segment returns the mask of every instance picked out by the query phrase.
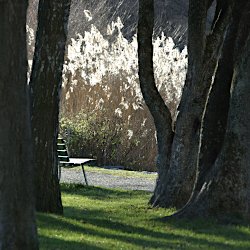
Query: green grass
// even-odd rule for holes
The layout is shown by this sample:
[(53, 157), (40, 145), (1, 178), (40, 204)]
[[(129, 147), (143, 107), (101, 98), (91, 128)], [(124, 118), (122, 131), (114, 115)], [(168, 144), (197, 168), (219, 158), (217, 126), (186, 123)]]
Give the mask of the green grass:
[[(98, 167), (88, 166), (84, 166), (85, 171), (88, 172), (93, 172), (98, 173), (107, 174), (115, 176), (123, 177), (140, 178), (150, 179), (155, 180), (157, 176), (157, 174), (155, 173), (148, 173), (136, 171), (120, 170), (119, 169), (117, 170), (107, 169)], [(70, 169), (72, 169), (77, 170), (75, 169), (81, 170), (81, 167), (77, 167), (73, 168), (68, 168)]]
[(180, 220), (171, 220), (167, 222), (163, 222), (159, 219), (172, 213), (173, 211), (161, 209), (152, 209), (148, 208), (147, 204), (150, 194), (143, 191), (129, 191), (72, 185), (68, 185), (62, 184), (62, 196), (64, 207), (64, 216), (60, 216), (49, 214), (38, 214), (38, 228), (40, 243), (40, 249), (52, 250), (67, 249), (74, 250), (91, 249), (95, 250), (104, 249), (127, 249), (131, 250), (136, 249), (231, 249), (239, 250), (244, 249), (250, 249), (250, 227), (245, 222), (240, 225), (224, 225), (220, 224), (215, 221), (199, 220), (194, 221)]

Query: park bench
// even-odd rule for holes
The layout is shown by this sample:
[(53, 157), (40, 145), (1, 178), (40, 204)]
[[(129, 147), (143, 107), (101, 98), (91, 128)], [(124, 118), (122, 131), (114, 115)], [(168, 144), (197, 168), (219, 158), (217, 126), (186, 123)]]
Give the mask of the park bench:
[(69, 157), (67, 148), (65, 142), (63, 138), (58, 138), (57, 143), (58, 162), (58, 177), (60, 181), (61, 175), (61, 167), (71, 168), (74, 167), (81, 166), (84, 178), (86, 185), (88, 185), (86, 174), (84, 169), (84, 165), (95, 162), (95, 159), (85, 158), (73, 158)]

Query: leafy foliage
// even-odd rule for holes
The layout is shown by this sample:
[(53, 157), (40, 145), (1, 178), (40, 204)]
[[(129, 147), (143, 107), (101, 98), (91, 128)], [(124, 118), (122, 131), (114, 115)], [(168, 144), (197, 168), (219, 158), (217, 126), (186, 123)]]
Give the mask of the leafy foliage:
[(61, 136), (66, 139), (66, 141), (70, 156), (75, 157), (93, 157), (97, 159), (98, 165), (116, 165), (118, 161), (121, 165), (126, 166), (127, 169), (131, 169), (142, 170), (142, 169), (153, 170), (150, 166), (143, 167), (144, 162), (140, 152), (144, 145), (146, 139), (143, 135), (143, 131), (137, 131), (141, 134), (141, 138), (135, 137), (131, 131), (123, 128), (127, 125), (123, 124), (123, 120), (119, 116), (115, 114), (111, 117), (108, 118), (107, 114), (101, 117), (94, 113), (87, 113), (80, 112), (79, 114), (69, 117), (62, 117), (60, 123), (60, 130)]

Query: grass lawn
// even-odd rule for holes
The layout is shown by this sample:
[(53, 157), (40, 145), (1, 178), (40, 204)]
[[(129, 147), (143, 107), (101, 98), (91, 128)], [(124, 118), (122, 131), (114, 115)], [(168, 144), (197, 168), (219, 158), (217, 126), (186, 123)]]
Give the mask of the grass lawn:
[(62, 196), (64, 208), (64, 216), (60, 216), (49, 214), (37, 214), (40, 249), (49, 250), (51, 249), (56, 250), (66, 249), (75, 250), (91, 249), (95, 250), (104, 249), (132, 249), (233, 249), (237, 250), (246, 249), (250, 249), (250, 226), (246, 222), (239, 225), (225, 225), (219, 224), (215, 221), (200, 220), (198, 221), (188, 221), (184, 220), (180, 221), (173, 220), (162, 223), (159, 219), (171, 213), (171, 210), (157, 209), (149, 209), (147, 205), (150, 194), (143, 191), (128, 191), (91, 187), (85, 187), (77, 185), (70, 185), (62, 184)]

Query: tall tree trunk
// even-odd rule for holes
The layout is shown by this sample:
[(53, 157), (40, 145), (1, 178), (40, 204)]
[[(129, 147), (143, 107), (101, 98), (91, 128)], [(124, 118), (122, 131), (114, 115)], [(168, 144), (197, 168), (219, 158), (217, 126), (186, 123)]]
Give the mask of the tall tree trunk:
[[(250, 3), (247, 1), (239, 1), (246, 3), (241, 13), (242, 17), (238, 34), (242, 36), (243, 32), (247, 32), (247, 37), (244, 33), (245, 40), (240, 38), (236, 40), (236, 52), (242, 51), (237, 58), (238, 60), (234, 69), (234, 75), (232, 79), (231, 92), (232, 94), (226, 132), (222, 149), (212, 168), (206, 169), (206, 176), (202, 170), (198, 176), (197, 184), (192, 196), (188, 204), (174, 216), (181, 217), (200, 217), (211, 216), (224, 217), (228, 215), (237, 215), (249, 218), (250, 216), (250, 158), (250, 108), (249, 104), (250, 88), (250, 26), (247, 21), (250, 17)], [(241, 49), (239, 45), (243, 45)], [(246, 45), (242, 42), (245, 41)]]
[(58, 120), (60, 92), (62, 80), (62, 73), (64, 58), (65, 46), (67, 34), (67, 27), (71, 0), (58, 1), (54, 0), (49, 1), (45, 0), (40, 0), (38, 14), (38, 27), (36, 37), (35, 51), (30, 83), (31, 87), (32, 101), (32, 133), (35, 157), (36, 177), (36, 207), (38, 211), (46, 212), (61, 213), (63, 212), (58, 176), (57, 144), (58, 128)]
[(31, 133), (29, 110), (29, 93), (27, 85), (27, 61), (26, 38), (26, 15), (28, 0), (9, 0), (0, 2), (0, 53), (1, 57), (0, 64), (0, 132), (0, 161), (1, 159), (0, 171), (0, 249), (6, 249), (10, 250), (19, 249), (38, 249), (37, 233), (36, 231), (34, 207), (33, 166), (32, 162)]
[(139, 77), (141, 90), (146, 104), (154, 120), (156, 129), (157, 137), (158, 154), (157, 161), (158, 178), (156, 188), (153, 196), (151, 199), (152, 204), (162, 194), (162, 190), (168, 169), (171, 151), (171, 147), (173, 135), (172, 128), (172, 121), (170, 112), (159, 93), (155, 84), (153, 69), (153, 52), (152, 37), (154, 22), (154, 0), (139, 0), (139, 10), (138, 33), (138, 47)]
[(162, 207), (183, 206), (188, 200), (192, 192), (196, 174), (199, 148), (199, 143), (201, 122), (208, 95), (218, 63), (218, 59), (220, 54), (220, 50), (231, 14), (231, 0), (223, 6), (219, 0), (217, 4), (221, 8), (217, 15), (215, 14), (215, 20), (210, 33), (206, 37), (206, 23), (207, 13), (210, 2), (205, 0), (202, 1), (190, 0), (189, 13), (189, 36), (188, 47), (189, 59), (187, 76), (181, 102), (179, 108), (179, 114), (177, 118), (175, 134), (172, 146), (170, 166), (165, 183), (164, 195), (162, 195), (163, 199), (154, 202), (154, 204)]
[[(244, 47), (245, 37), (238, 32), (241, 15), (246, 3), (246, 0), (242, 0), (238, 2), (233, 11), (233, 18), (227, 33), (223, 47), (221, 56), (212, 89), (209, 95), (208, 102), (202, 123), (202, 129), (201, 133), (202, 143), (200, 148), (198, 169), (199, 177), (199, 181), (196, 182), (195, 189), (199, 191), (204, 180), (202, 177), (203, 175), (205, 179), (206, 174), (213, 165), (222, 148), (226, 130), (230, 100), (230, 91), (235, 63), (235, 59), (239, 50), (238, 46)], [(236, 40), (238, 45), (236, 47)]]

